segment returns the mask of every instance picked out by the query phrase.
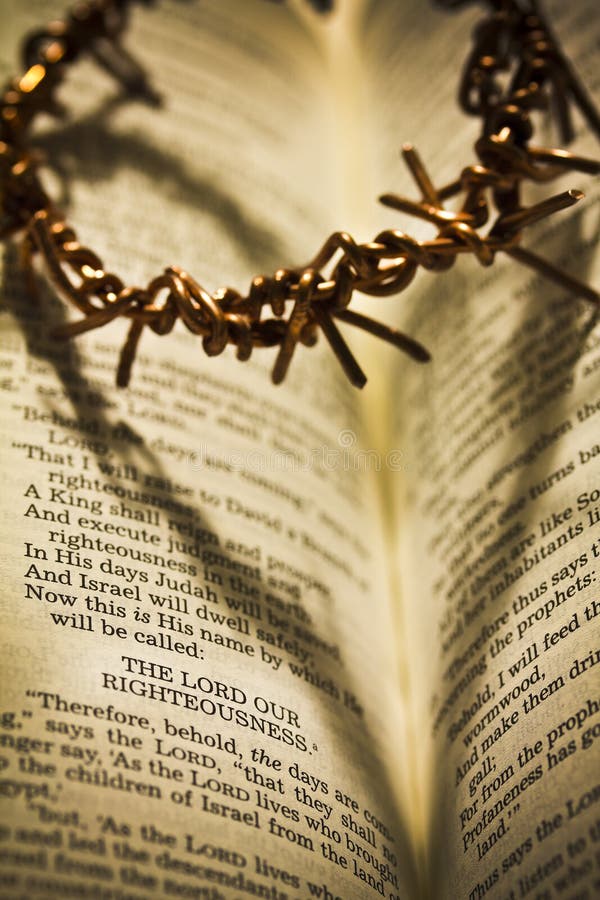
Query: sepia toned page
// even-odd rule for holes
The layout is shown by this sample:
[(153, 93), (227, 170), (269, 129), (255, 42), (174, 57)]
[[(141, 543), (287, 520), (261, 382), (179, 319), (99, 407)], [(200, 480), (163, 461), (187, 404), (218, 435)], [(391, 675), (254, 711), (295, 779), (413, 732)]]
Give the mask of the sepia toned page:
[[(207, 360), (197, 339), (178, 328), (166, 338), (144, 333), (128, 390), (118, 392), (113, 381), (125, 324), (116, 322), (69, 345), (51, 340), (48, 332), (71, 317), (38, 272), (34, 299), (14, 242), (3, 249), (2, 380), (2, 664), (0, 728), (0, 897), (141, 900), (145, 898), (401, 898), (415, 896), (412, 852), (396, 804), (408, 772), (380, 512), (371, 469), (360, 460), (365, 445), (359, 403), (327, 348), (297, 351), (287, 384), (276, 390), (268, 377), (274, 354), (263, 350), (242, 366), (231, 353)], [(261, 2), (168, 4), (135, 16), (127, 41), (166, 98), (160, 110), (121, 97), (109, 77), (85, 61), (71, 73), (61, 96), (72, 114), (65, 123), (45, 119), (36, 140), (53, 165), (47, 177), (81, 239), (130, 284), (145, 285), (171, 263), (182, 265), (211, 290), (224, 283), (245, 291), (253, 275), (308, 259), (335, 226), (336, 179), (322, 59), (310, 35), (289, 10)], [(2, 73), (15, 72), (18, 35), (63, 12), (48, 3), (13, 4), (2, 37)]]
[[(599, 799), (600, 669), (598, 576), (600, 555), (600, 363), (596, 308), (501, 255), (490, 270), (462, 257), (448, 274), (421, 274), (396, 304), (403, 309), (402, 326), (429, 347), (434, 357), (425, 379), (419, 370), (398, 364), (391, 368), (390, 416), (395, 417), (394, 445), (403, 452), (411, 472), (395, 480), (398, 508), (397, 555), (407, 631), (422, 794), (422, 840), (432, 897), (457, 899), (595, 897), (600, 889)], [(365, 26), (375, 86), (389, 85), (375, 109), (386, 128), (379, 151), (378, 191), (392, 190), (418, 199), (418, 190), (394, 157), (389, 134), (416, 145), (435, 184), (445, 184), (475, 160), (471, 144), (479, 123), (466, 123), (455, 102), (459, 62), (468, 52), (469, 29), (479, 12), (450, 17), (416, 4), (374, 4)], [(576, 172), (544, 187), (537, 199), (575, 186), (588, 195), (576, 209), (557, 216), (523, 236), (523, 245), (598, 287), (598, 183)], [(597, 94), (599, 24), (594, 3), (550, 4), (549, 15), (586, 85)], [(577, 114), (576, 152), (598, 158), (600, 147)], [(433, 237), (433, 229), (399, 215), (389, 218), (390, 227)], [(562, 146), (550, 129), (540, 131), (536, 144)]]

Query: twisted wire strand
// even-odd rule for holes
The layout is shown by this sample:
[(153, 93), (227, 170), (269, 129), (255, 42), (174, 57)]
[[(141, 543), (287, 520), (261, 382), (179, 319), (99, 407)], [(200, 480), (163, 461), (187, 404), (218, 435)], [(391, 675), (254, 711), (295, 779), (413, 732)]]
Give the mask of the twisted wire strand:
[[(203, 352), (213, 357), (232, 344), (240, 361), (247, 360), (255, 347), (277, 347), (272, 379), (276, 384), (284, 380), (298, 344), (311, 347), (321, 331), (352, 384), (362, 388), (367, 379), (335, 323), (354, 326), (392, 344), (418, 362), (428, 362), (430, 354), (416, 339), (348, 308), (355, 292), (373, 296), (389, 296), (407, 289), (420, 267), (433, 272), (444, 272), (464, 253), (472, 254), (482, 266), (490, 266), (500, 251), (598, 306), (600, 294), (520, 245), (523, 228), (574, 204), (584, 196), (578, 191), (566, 191), (528, 207), (522, 200), (522, 182), (546, 183), (570, 170), (597, 174), (600, 163), (564, 150), (531, 146), (533, 112), (553, 108), (564, 143), (573, 137), (571, 106), (576, 106), (594, 132), (600, 137), (600, 117), (533, 0), (488, 0), (491, 11), (475, 28), (473, 46), (465, 64), (458, 94), (464, 112), (482, 118), (482, 132), (474, 147), (477, 160), (449, 184), (436, 188), (415, 148), (405, 144), (401, 153), (420, 193), (418, 201), (388, 193), (379, 198), (384, 205), (427, 221), (438, 230), (433, 239), (421, 242), (398, 230), (382, 230), (372, 242), (358, 243), (346, 231), (331, 234), (308, 264), (254, 277), (245, 296), (228, 287), (210, 293), (187, 272), (172, 264), (143, 288), (126, 286), (118, 276), (105, 270), (100, 258), (81, 242), (44, 190), (38, 175), (40, 161), (27, 143), (28, 130), (38, 112), (60, 112), (56, 93), (70, 65), (87, 52), (132, 92), (157, 101), (145, 74), (121, 44), (132, 0), (89, 0), (80, 3), (64, 18), (26, 36), (22, 50), (25, 74), (9, 83), (0, 97), (0, 235), (5, 238), (22, 233), (22, 261), (29, 271), (37, 254), (57, 292), (84, 316), (53, 331), (56, 338), (70, 338), (124, 317), (131, 322), (117, 368), (117, 385), (126, 387), (144, 327), (165, 336), (180, 320), (188, 330), (202, 338)], [(461, 196), (457, 209), (446, 209), (443, 202)], [(445, 0), (440, 6), (462, 6), (465, 0)]]

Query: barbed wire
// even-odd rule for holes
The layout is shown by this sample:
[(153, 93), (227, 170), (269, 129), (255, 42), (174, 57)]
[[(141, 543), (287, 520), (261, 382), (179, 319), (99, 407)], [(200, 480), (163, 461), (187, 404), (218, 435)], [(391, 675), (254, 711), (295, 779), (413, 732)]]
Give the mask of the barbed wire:
[[(338, 323), (357, 327), (392, 344), (420, 363), (430, 359), (428, 351), (415, 339), (348, 307), (355, 293), (377, 296), (397, 294), (407, 288), (420, 268), (435, 272), (447, 271), (463, 253), (472, 254), (482, 266), (490, 266), (501, 251), (597, 306), (599, 293), (520, 244), (524, 228), (581, 200), (581, 191), (568, 190), (528, 206), (523, 202), (523, 182), (547, 183), (568, 171), (599, 173), (600, 162), (559, 149), (532, 146), (533, 112), (553, 110), (564, 144), (574, 137), (571, 108), (576, 107), (600, 138), (599, 115), (534, 0), (487, 0), (491, 10), (477, 25), (459, 88), (459, 102), (464, 111), (482, 119), (482, 132), (474, 147), (476, 162), (462, 169), (457, 179), (437, 189), (416, 150), (407, 144), (401, 152), (421, 196), (416, 200), (388, 193), (379, 198), (384, 205), (430, 222), (438, 231), (431, 240), (419, 241), (398, 230), (383, 230), (371, 242), (357, 243), (348, 232), (332, 233), (308, 264), (254, 277), (246, 294), (225, 287), (209, 293), (189, 273), (172, 264), (144, 287), (126, 287), (120, 277), (106, 270), (99, 256), (77, 240), (76, 233), (45, 191), (38, 173), (41, 161), (28, 141), (31, 124), (40, 112), (59, 114), (61, 109), (56, 93), (69, 67), (87, 52), (132, 92), (158, 102), (145, 74), (121, 43), (132, 0), (89, 0), (77, 4), (64, 18), (26, 36), (22, 50), (24, 74), (7, 85), (0, 98), (0, 237), (22, 235), (22, 260), (30, 270), (37, 255), (59, 295), (82, 313), (84, 317), (53, 330), (56, 338), (70, 338), (102, 326), (121, 316), (131, 321), (117, 369), (117, 385), (127, 386), (141, 335), (146, 326), (160, 336), (170, 332), (178, 320), (201, 339), (205, 354), (215, 356), (232, 343), (240, 360), (247, 360), (255, 347), (278, 347), (272, 375), (275, 384), (284, 380), (297, 345), (313, 346), (321, 330), (352, 384), (362, 388), (367, 379), (338, 328)], [(463, 6), (464, 0), (437, 0), (443, 7)], [(457, 198), (456, 209), (446, 209), (445, 201)]]

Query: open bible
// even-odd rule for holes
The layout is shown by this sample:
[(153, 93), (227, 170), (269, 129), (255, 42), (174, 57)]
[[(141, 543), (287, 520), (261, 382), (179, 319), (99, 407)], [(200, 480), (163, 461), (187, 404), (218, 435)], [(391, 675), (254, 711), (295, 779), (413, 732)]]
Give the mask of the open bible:
[[(0, 742), (0, 897), (13, 899), (146, 900), (150, 898), (303, 900), (592, 898), (600, 895), (600, 596), (600, 343), (594, 306), (501, 255), (490, 269), (464, 257), (446, 274), (422, 273), (401, 297), (363, 303), (428, 346), (434, 361), (422, 368), (370, 338), (348, 334), (370, 379), (363, 392), (352, 389), (327, 346), (298, 349), (285, 385), (270, 384), (273, 350), (258, 350), (242, 365), (231, 352), (209, 360), (191, 334), (144, 335), (128, 389), (113, 386), (124, 323), (115, 322), (65, 345), (48, 337), (70, 315), (41, 275), (25, 277), (16, 240), (3, 247), (1, 366), (2, 602)], [(48, 159), (53, 192), (84, 240), (134, 285), (177, 262), (205, 285), (244, 287), (253, 275), (311, 259), (328, 232), (345, 229), (364, 241), (385, 226), (420, 236), (429, 228), (375, 204), (378, 192), (415, 190), (397, 155), (403, 141), (414, 142), (434, 180), (444, 182), (470, 161), (478, 123), (465, 119), (454, 101), (459, 72), (479, 10), (446, 14), (416, 0), (345, 4), (326, 22), (302, 8), (251, 0), (205, 1), (136, 11), (127, 40), (165, 99), (160, 109), (120, 96), (107, 74), (85, 59), (61, 91), (70, 118), (41, 122), (35, 140)], [(591, 177), (567, 175), (558, 186), (586, 191), (578, 208), (530, 230), (528, 244), (591, 284), (597, 283), (598, 188)], [(597, 91), (600, 27), (593, 3), (549, 4), (552, 24), (588, 88)], [(0, 51), (3, 77), (12, 74), (20, 35), (63, 11), (46, 0), (25, 4), (5, 2)], [(576, 151), (597, 156), (594, 138), (577, 121)]]

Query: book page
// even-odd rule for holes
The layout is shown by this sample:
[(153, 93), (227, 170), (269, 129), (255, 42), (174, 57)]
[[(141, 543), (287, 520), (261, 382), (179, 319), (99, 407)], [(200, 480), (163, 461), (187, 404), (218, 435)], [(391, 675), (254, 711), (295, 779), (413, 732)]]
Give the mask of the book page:
[[(67, 345), (50, 340), (49, 330), (72, 316), (37, 275), (38, 300), (30, 297), (15, 242), (3, 250), (2, 415), (2, 704), (0, 716), (0, 896), (4, 898), (203, 898), (408, 897), (414, 881), (412, 855), (396, 800), (406, 777), (403, 720), (378, 498), (367, 459), (358, 400), (327, 348), (298, 349), (287, 384), (276, 390), (268, 380), (273, 351), (257, 352), (243, 367), (231, 353), (207, 360), (197, 339), (178, 328), (166, 338), (144, 333), (130, 388), (119, 392), (112, 384), (125, 323), (116, 323)], [(228, 283), (245, 290), (252, 275), (309, 258), (335, 223), (336, 183), (321, 57), (309, 34), (289, 10), (261, 2), (215, 3), (171, 4), (135, 16), (127, 41), (167, 99), (159, 111), (120, 97), (108, 77), (86, 61), (70, 74), (62, 95), (73, 116), (64, 124), (45, 120), (36, 139), (52, 163), (50, 180), (78, 233), (128, 284), (144, 284), (175, 261), (210, 289)], [(61, 12), (44, 3), (13, 5), (2, 38), (3, 71), (15, 72), (13, 49), (23, 31)]]
[[(511, 260), (498, 258), (491, 269), (481, 269), (473, 259), (459, 259), (449, 274), (421, 274), (396, 303), (404, 328), (430, 348), (434, 358), (425, 378), (418, 369), (398, 364), (391, 369), (390, 417), (395, 419), (393, 445), (402, 451), (411, 471), (395, 480), (398, 508), (398, 562), (410, 654), (411, 680), (425, 814), (422, 829), (432, 896), (443, 899), (596, 897), (600, 888), (598, 809), (599, 664), (600, 452), (598, 433), (600, 398), (597, 309)], [(455, 102), (460, 62), (469, 52), (469, 27), (479, 11), (448, 18), (419, 4), (374, 4), (365, 25), (370, 62), (380, 102), (373, 105), (382, 126), (377, 188), (418, 198), (418, 190), (394, 158), (397, 145), (408, 140), (417, 146), (435, 184), (446, 183), (473, 161), (473, 123), (465, 121)], [(576, 172), (544, 187), (543, 197), (574, 186), (588, 195), (578, 207), (553, 218), (524, 235), (523, 244), (596, 287), (598, 283), (598, 182)], [(593, 4), (552, 4), (548, 14), (589, 90), (598, 90), (598, 18)], [(577, 115), (576, 152), (598, 158), (598, 143)], [(384, 222), (413, 235), (433, 235), (433, 229), (397, 214)], [(546, 129), (534, 143), (561, 146), (557, 135)]]

